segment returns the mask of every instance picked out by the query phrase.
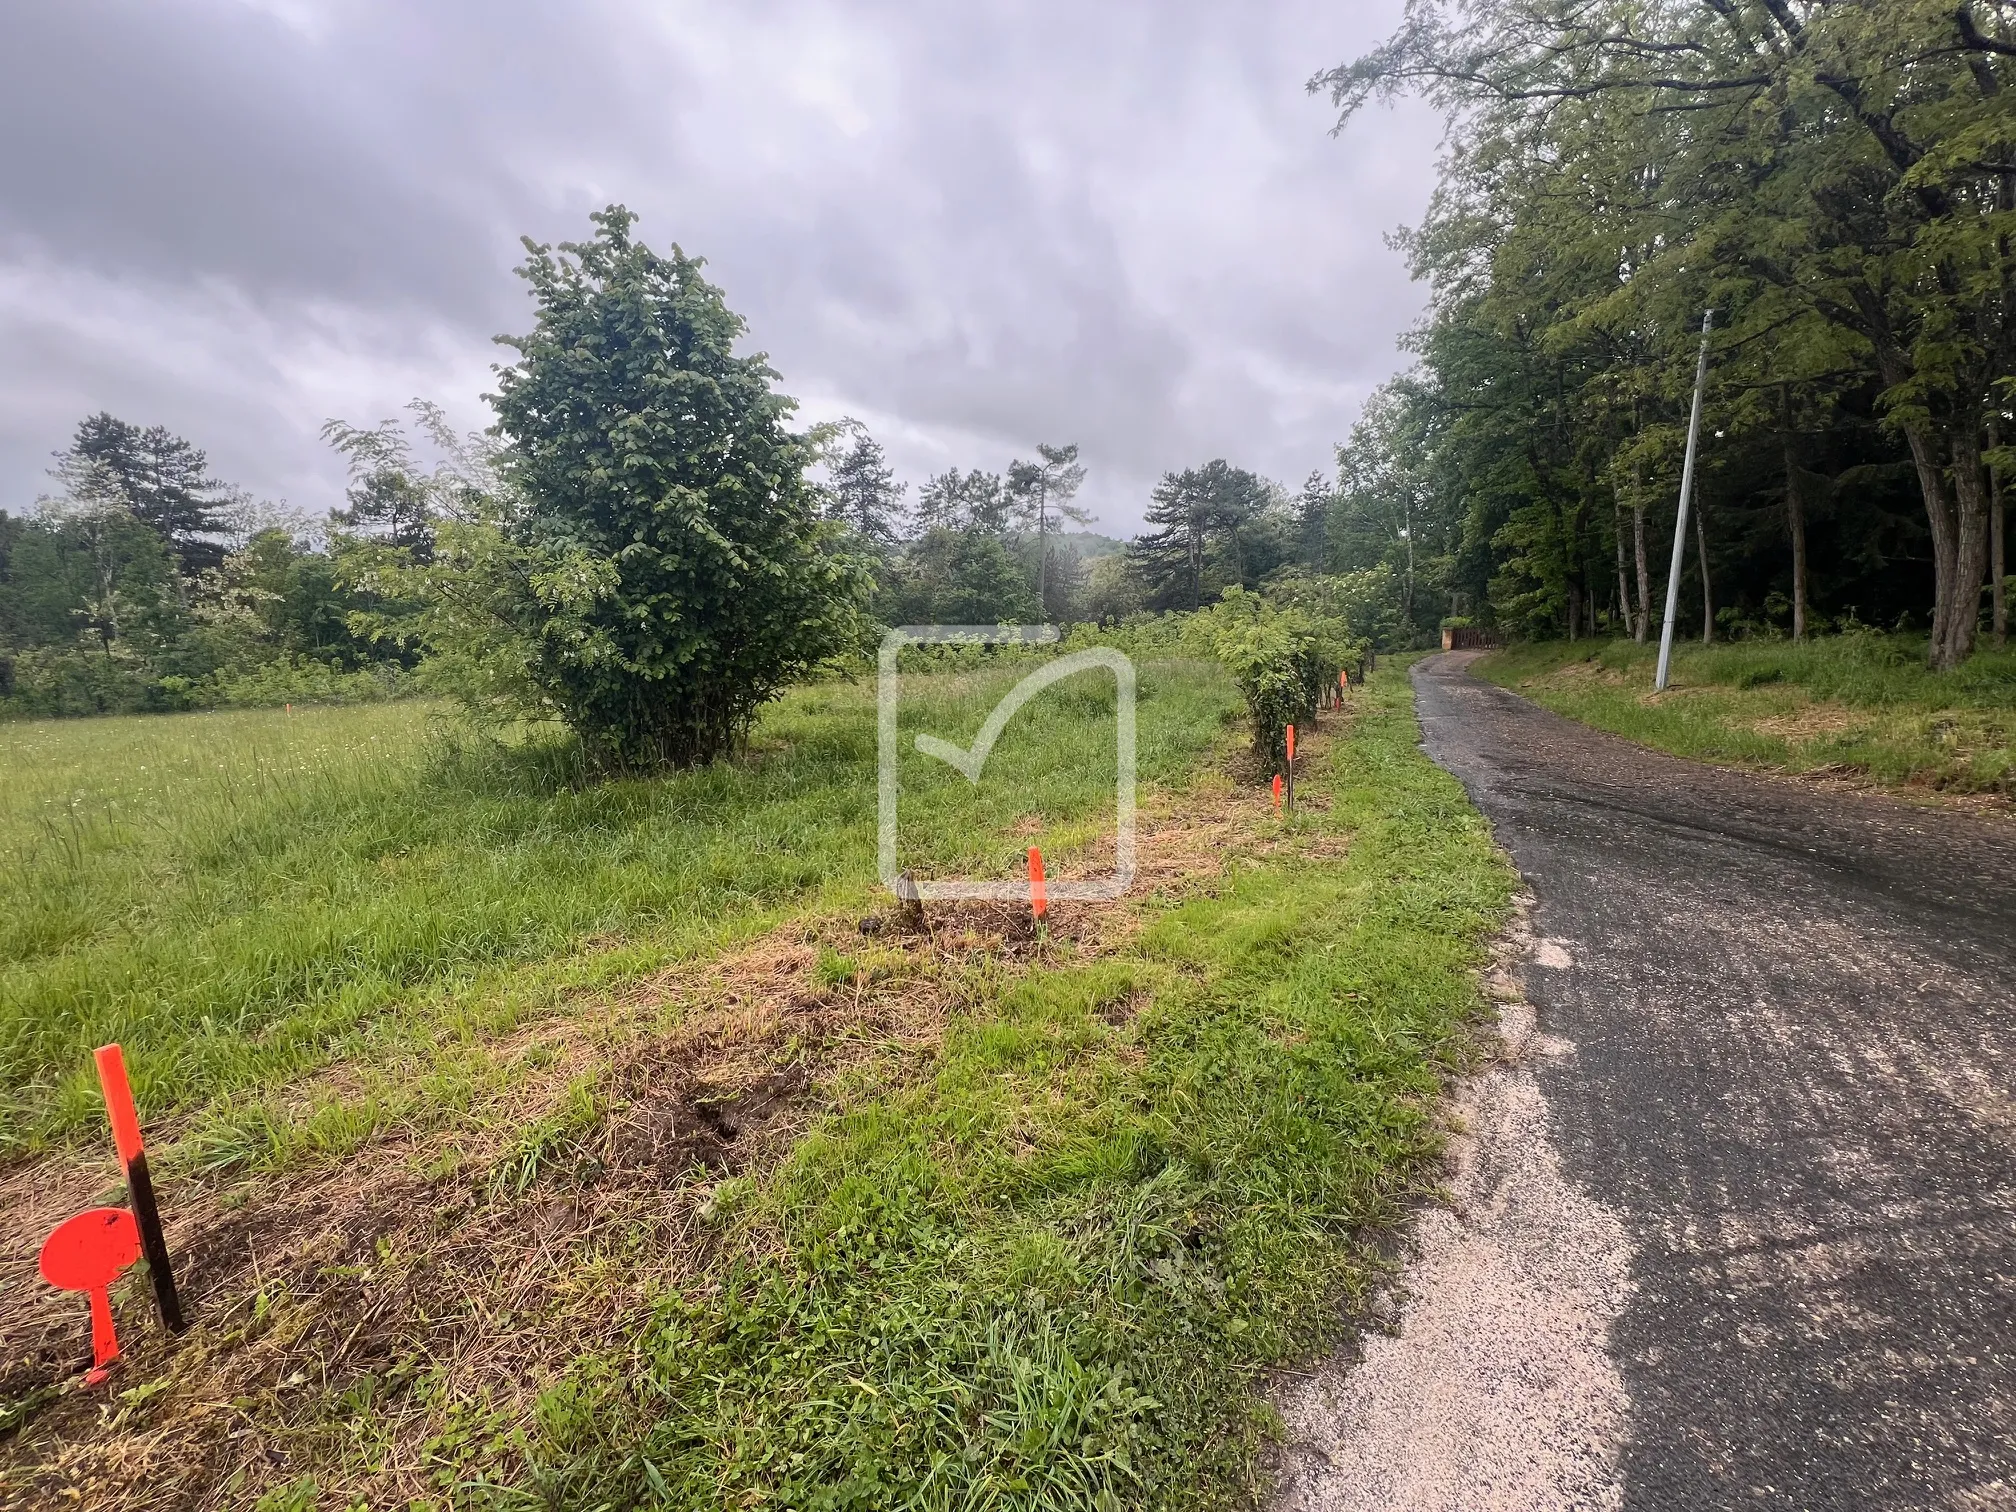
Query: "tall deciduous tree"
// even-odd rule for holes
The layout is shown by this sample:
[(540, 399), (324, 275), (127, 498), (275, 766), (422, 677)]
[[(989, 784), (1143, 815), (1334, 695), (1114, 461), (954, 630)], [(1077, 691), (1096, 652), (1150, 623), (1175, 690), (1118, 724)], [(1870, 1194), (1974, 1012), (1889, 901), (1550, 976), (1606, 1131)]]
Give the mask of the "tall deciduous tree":
[(627, 768), (694, 764), (720, 755), (745, 731), (757, 708), (853, 637), (866, 573), (819, 517), (805, 473), (813, 458), (805, 438), (787, 428), (795, 404), (771, 387), (776, 376), (761, 354), (736, 354), (744, 323), (678, 246), (662, 256), (632, 238), (633, 213), (616, 205), (594, 215), (595, 238), (554, 248), (527, 241), (526, 277), (538, 308), (532, 332), (505, 340), (519, 360), (500, 371), (495, 404), (513, 502), (505, 532), (522, 557), (519, 593), (502, 601), (514, 633), (530, 642), (526, 673), (562, 716), (609, 762)]
[[(1512, 5), (1410, 0), (1402, 27), (1376, 52), (1317, 78), (1348, 116), (1375, 95), (1422, 88), (1448, 109), (1461, 144), (1442, 195), (1439, 235), (1469, 254), (1459, 276), (1485, 286), (1510, 244), (1495, 232), (1539, 225), (1571, 205), (1601, 236), (1569, 235), (1532, 266), (1558, 276), (1580, 258), (1608, 259), (1615, 274), (1581, 314), (1594, 325), (1630, 305), (1674, 335), (1670, 295), (1742, 305), (1754, 321), (1731, 339), (1765, 341), (1804, 312), (1850, 339), (1880, 384), (1883, 419), (1910, 454), (1925, 510), (1935, 580), (1929, 656), (1934, 667), (1955, 666), (1974, 646), (1989, 533), (1983, 433), (1992, 384), (2007, 372), (2016, 335), (2016, 127), (2007, 86), (2016, 79), (2010, 8), (1996, 0), (1663, 0), (1525, 0)], [(1527, 303), (1538, 329), (1571, 332), (1575, 314)], [(1778, 378), (1807, 375), (1791, 360)], [(1507, 217), (1507, 201), (1533, 213)]]

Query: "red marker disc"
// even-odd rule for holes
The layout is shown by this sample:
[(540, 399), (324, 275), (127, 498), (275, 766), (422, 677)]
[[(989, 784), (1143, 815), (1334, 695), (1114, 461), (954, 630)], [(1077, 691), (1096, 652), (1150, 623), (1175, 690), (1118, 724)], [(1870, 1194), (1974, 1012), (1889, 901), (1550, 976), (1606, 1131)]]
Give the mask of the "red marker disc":
[(89, 1210), (64, 1222), (50, 1236), (40, 1252), (39, 1267), (44, 1279), (58, 1289), (88, 1292), (90, 1296), (94, 1368), (86, 1378), (87, 1385), (104, 1379), (105, 1367), (119, 1355), (107, 1287), (141, 1255), (140, 1235), (129, 1209), (105, 1207)]
[(140, 1257), (140, 1239), (131, 1212), (124, 1208), (104, 1207), (86, 1211), (66, 1221), (51, 1234), (41, 1250), (39, 1265), (44, 1279), (59, 1289), (88, 1291), (107, 1286)]

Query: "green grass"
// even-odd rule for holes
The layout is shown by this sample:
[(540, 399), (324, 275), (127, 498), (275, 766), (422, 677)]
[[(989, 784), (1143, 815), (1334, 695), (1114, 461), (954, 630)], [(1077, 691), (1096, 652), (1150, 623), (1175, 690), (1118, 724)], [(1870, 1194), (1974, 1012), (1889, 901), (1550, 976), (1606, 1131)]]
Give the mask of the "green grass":
[[(630, 1217), (577, 1236), (580, 1281), (657, 1276), (658, 1292), (611, 1284), (624, 1346), (577, 1356), (582, 1294), (532, 1286), (508, 1303), (558, 1366), (512, 1391), (454, 1374), (453, 1318), (498, 1302), (401, 1288), (393, 1253), (368, 1356), (266, 1383), (261, 1328), (335, 1330), (298, 1359), (356, 1336), (335, 1271), (176, 1352), (97, 1427), (59, 1401), (9, 1443), (24, 1486), (44, 1456), (121, 1458), (121, 1437), (228, 1395), (265, 1454), (177, 1505), (375, 1505), (399, 1424), (436, 1490), (412, 1505), (445, 1508), (1209, 1508), (1250, 1501), (1270, 1428), (1265, 1370), (1331, 1343), (1379, 1265), (1373, 1243), (1435, 1181), (1439, 1098), (1484, 1003), (1473, 971), (1508, 906), (1513, 877), (1457, 785), (1423, 756), (1402, 665), (1360, 690), (1357, 721), (1300, 774), (1308, 808), (1267, 843), (1237, 842), (1189, 886), (1131, 900), (1143, 927), (1104, 955), (1060, 943), (1037, 965), (985, 958), (945, 970), (943, 1036), (861, 1060), (818, 1094), (819, 1117), (785, 1155), (732, 1178), (663, 1172), (664, 1196), (679, 1263), (648, 1265), (637, 1247), (668, 1242)], [(485, 1044), (524, 1014), (593, 1011), (597, 991), (829, 908), (871, 904), (875, 808), (872, 689), (831, 685), (797, 692), (764, 721), (752, 759), (651, 782), (577, 785), (563, 746), (484, 744), (418, 705), (1, 727), (6, 900), (34, 914), (11, 925), (0, 981), (0, 1054), (16, 1151), (57, 1141), (100, 1116), (80, 1068), (97, 1040), (124, 1038), (149, 1112), (184, 1110), (169, 1159), (247, 1167), (224, 1197), (289, 1190), (295, 1160), (355, 1150), (397, 1121), (403, 1170), (454, 1158), (457, 1134), (399, 1120), (392, 1101), (417, 1095), (494, 1120)], [(1112, 691), (1091, 675), (1038, 700), (1010, 727), (977, 790), (940, 763), (905, 758), (904, 858), (922, 871), (1011, 875), (1033, 836), (1066, 872), (1098, 866), (1112, 800)], [(557, 1092), (434, 1197), (474, 1227), (567, 1206), (595, 1134), (624, 1096), (600, 1064), (569, 1064)], [(1216, 668), (1163, 662), (1142, 669), (1141, 775), (1180, 788), (1238, 737), (1235, 701)], [(1025, 666), (917, 681), (903, 729), (966, 741)], [(822, 945), (812, 976), (828, 989), (871, 979), (886, 944)], [(272, 1089), (337, 1062), (349, 1073), (311, 1108), (275, 1105)]]
[[(568, 745), (530, 736), (504, 744), (468, 735), (436, 709), (421, 704), (0, 724), (0, 1160), (93, 1127), (101, 1117), (87, 1053), (97, 1043), (123, 1041), (147, 1117), (208, 1108), (256, 1145), (263, 1105), (238, 1104), (330, 1062), (374, 1059), (400, 1043), (472, 1041), (556, 1006), (570, 986), (632, 977), (761, 932), (793, 909), (865, 898), (874, 881), (874, 688), (840, 683), (795, 691), (760, 722), (752, 758), (658, 780), (583, 784)], [(961, 869), (1008, 876), (1031, 838), (1067, 858), (1110, 824), (1114, 757), (1111, 676), (1086, 674), (1034, 702), (1012, 723), (977, 790), (941, 762), (905, 757), (904, 860), (926, 874)], [(1177, 778), (1209, 749), (1235, 705), (1216, 668), (1168, 661), (1142, 669), (1140, 773), (1147, 782)], [(910, 680), (902, 728), (967, 740), (1025, 667)], [(372, 1112), (332, 1108), (327, 1143), (339, 1149)]]
[[(1164, 906), (1122, 954), (1042, 969), (1009, 984), (956, 1022), (930, 1074), (907, 1088), (862, 1090), (803, 1142), (780, 1172), (715, 1204), (770, 1238), (708, 1283), (662, 1297), (628, 1350), (583, 1363), (543, 1392), (526, 1464), (475, 1453), (454, 1468), (466, 1486), (493, 1475), (514, 1485), (495, 1506), (1142, 1508), (1228, 1506), (1250, 1492), (1268, 1420), (1258, 1392), (1266, 1365), (1319, 1346), (1339, 1328), (1338, 1304), (1366, 1280), (1365, 1232), (1396, 1221), (1429, 1176), (1442, 1076), (1462, 1059), (1479, 996), (1471, 970), (1507, 907), (1512, 879), (1458, 786), (1422, 756), (1402, 669), (1374, 682), (1366, 715), (1304, 790), (1335, 805), (1298, 821), (1304, 835), (1352, 834), (1342, 860), (1286, 851), (1247, 860), (1213, 893)], [(1106, 1008), (1139, 1003), (1140, 1017), (1115, 1028)]]
[(1799, 772), (1848, 772), (1884, 785), (2016, 794), (2016, 651), (1983, 651), (1954, 673), (1932, 674), (1922, 666), (1922, 641), (1859, 632), (1807, 642), (1749, 641), (1709, 648), (1677, 646), (1669, 690), (1652, 694), (1657, 648), (1626, 642), (1545, 643), (1511, 648), (1480, 660), (1477, 671), (1557, 712), (1649, 746), (1697, 759)]

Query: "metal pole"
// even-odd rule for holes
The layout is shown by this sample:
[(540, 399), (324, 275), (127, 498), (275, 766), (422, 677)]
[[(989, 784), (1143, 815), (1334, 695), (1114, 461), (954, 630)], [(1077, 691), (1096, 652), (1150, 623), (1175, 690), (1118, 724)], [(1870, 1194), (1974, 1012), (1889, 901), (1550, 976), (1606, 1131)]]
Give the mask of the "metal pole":
[(1702, 336), (1670, 569), (1654, 691), (1664, 691), (1668, 685), (1686, 533), (1693, 487), (1712, 329), (1713, 309), (1704, 314)]

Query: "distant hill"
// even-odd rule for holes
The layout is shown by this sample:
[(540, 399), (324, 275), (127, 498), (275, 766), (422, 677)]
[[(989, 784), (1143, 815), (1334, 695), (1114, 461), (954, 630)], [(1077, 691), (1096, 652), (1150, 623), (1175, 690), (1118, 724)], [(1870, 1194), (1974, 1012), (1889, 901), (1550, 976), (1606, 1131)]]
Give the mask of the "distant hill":
[(1057, 533), (1051, 538), (1061, 546), (1068, 547), (1082, 560), (1088, 561), (1102, 557), (1120, 554), (1126, 550), (1127, 542), (1091, 532)]

